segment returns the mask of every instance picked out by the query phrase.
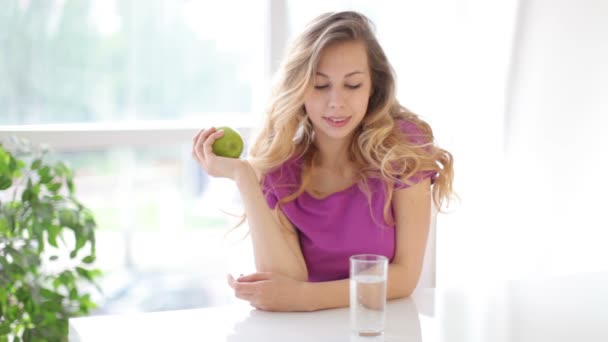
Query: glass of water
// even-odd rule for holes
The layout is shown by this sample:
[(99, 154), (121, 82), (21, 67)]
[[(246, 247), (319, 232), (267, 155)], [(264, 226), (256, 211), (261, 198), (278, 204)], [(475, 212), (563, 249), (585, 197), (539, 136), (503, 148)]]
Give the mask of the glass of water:
[(350, 256), (350, 318), (352, 333), (357, 336), (366, 337), (380, 336), (384, 333), (387, 283), (388, 260), (385, 256), (369, 254), (362, 254)]

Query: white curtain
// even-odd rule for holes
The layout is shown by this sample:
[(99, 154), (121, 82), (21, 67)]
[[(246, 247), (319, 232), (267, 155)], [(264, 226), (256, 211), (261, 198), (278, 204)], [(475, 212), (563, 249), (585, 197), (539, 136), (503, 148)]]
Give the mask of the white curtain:
[(523, 2), (516, 48), (506, 125), (507, 140), (506, 159), (511, 180), (509, 189), (514, 206), (509, 222), (514, 229), (514, 241), (520, 242), (522, 252), (531, 256), (522, 260), (524, 267), (517, 273), (566, 273), (608, 269), (608, 222), (605, 197), (608, 192), (608, 164), (607, 160), (608, 136), (605, 131), (608, 127), (608, 2), (603, 0), (535, 0)]
[[(604, 131), (608, 125), (608, 2), (603, 0), (527, 0), (520, 3), (516, 15), (513, 47), (503, 106), (504, 119), (495, 127), (487, 116), (494, 116), (496, 104), (480, 97), (477, 109), (465, 117), (469, 124), (460, 125), (460, 133), (471, 144), (457, 143), (461, 153), (456, 160), (457, 185), (464, 187), (462, 205), (454, 214), (441, 217), (438, 226), (438, 283), (448, 284), (602, 270), (608, 270), (608, 220), (605, 207), (608, 190), (606, 152), (608, 148), (608, 136)], [(474, 92), (485, 84), (469, 85), (468, 91)], [(489, 84), (495, 86), (500, 79), (494, 77)], [(488, 30), (492, 31), (493, 24), (488, 21)]]

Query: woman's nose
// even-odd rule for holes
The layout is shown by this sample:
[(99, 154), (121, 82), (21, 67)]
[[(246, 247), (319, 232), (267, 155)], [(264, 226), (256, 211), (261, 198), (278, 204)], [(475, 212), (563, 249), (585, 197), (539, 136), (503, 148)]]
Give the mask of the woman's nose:
[(345, 95), (342, 89), (339, 89), (339, 87), (334, 87), (330, 92), (329, 107), (332, 108), (342, 108), (344, 105), (345, 99)]

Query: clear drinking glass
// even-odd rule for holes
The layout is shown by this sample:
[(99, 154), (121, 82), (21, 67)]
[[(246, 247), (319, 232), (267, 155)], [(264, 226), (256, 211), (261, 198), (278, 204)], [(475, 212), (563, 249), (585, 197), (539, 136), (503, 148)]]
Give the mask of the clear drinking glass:
[(350, 317), (352, 333), (357, 336), (379, 336), (383, 334), (385, 323), (386, 291), (387, 283), (388, 260), (385, 256), (369, 254), (362, 254), (350, 256)]

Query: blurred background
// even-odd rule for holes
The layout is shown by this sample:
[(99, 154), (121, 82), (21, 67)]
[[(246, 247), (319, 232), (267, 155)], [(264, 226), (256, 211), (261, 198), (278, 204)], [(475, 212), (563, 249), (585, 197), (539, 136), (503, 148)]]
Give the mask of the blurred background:
[(608, 143), (602, 128), (608, 127), (608, 2), (600, 0), (507, 0), (495, 2), (476, 0), (382, 1), (326, 1), (264, 0), (260, 1), (148, 0), (0, 0), (0, 141), (14, 135), (51, 146), (52, 157), (67, 161), (76, 171), (76, 193), (94, 213), (98, 223), (96, 267), (105, 271), (97, 314), (164, 310), (221, 305), (235, 301), (226, 283), (226, 273), (246, 273), (254, 270), (246, 224), (232, 231), (243, 211), (233, 183), (208, 177), (191, 158), (191, 139), (200, 128), (216, 125), (235, 126), (249, 141), (262, 117), (271, 81), (288, 40), (315, 16), (326, 11), (357, 10), (369, 16), (376, 25), (377, 35), (397, 73), (399, 101), (431, 124), (438, 144), (455, 154), (456, 190), (461, 199), (450, 206), (448, 214), (438, 216), (431, 247), (431, 271), (439, 285), (608, 269), (608, 223), (603, 211), (608, 165), (603, 156)]

